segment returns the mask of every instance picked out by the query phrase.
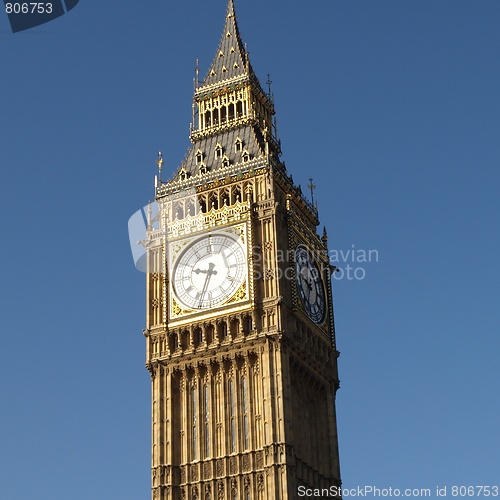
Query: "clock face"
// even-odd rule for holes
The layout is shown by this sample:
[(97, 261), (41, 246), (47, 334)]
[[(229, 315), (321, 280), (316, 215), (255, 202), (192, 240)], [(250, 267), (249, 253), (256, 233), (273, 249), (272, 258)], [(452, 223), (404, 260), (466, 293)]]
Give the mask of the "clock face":
[(214, 233), (196, 240), (187, 246), (176, 260), (173, 266), (172, 282), (176, 298), (186, 307), (192, 309), (206, 309), (220, 305), (228, 301), (240, 287), (246, 278), (247, 263), (245, 251), (241, 242), (234, 235), (227, 233)]
[(295, 251), (296, 271), (296, 282), (300, 297), (309, 316), (315, 323), (319, 324), (324, 320), (326, 307), (325, 295), (320, 270), (304, 246), (298, 246)]

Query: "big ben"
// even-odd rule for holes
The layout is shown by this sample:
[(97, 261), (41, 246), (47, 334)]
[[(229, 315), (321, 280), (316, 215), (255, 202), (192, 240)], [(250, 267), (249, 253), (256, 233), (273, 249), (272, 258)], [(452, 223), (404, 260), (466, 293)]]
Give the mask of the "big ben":
[(280, 500), (299, 498), (299, 490), (339, 488), (340, 478), (335, 399), (339, 387), (330, 273), (327, 232), (317, 233), (319, 222), (317, 208), (302, 195), (281, 159), (281, 148), (275, 126), (273, 97), (262, 89), (239, 33), (233, 0), (229, 0), (222, 36), (213, 61), (203, 81), (196, 80), (190, 136), (191, 148), (171, 181), (156, 180), (157, 213), (149, 215), (147, 241), (147, 319), (145, 328), (147, 363), (152, 382), (152, 499), (157, 500)]

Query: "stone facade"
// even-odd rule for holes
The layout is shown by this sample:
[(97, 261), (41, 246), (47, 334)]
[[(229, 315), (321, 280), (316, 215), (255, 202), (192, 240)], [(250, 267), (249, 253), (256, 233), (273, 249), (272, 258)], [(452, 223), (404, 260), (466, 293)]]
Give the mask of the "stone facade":
[[(331, 284), (326, 232), (320, 238), (316, 231), (319, 222), (316, 207), (305, 200), (281, 161), (280, 145), (276, 135), (272, 97), (264, 92), (251, 67), (238, 30), (233, 2), (229, 0), (222, 40), (207, 77), (194, 91), (195, 114), (191, 132), (192, 147), (173, 180), (157, 183), (158, 214), (150, 217), (148, 237), (145, 243), (148, 251), (146, 344), (147, 364), (152, 380), (152, 499), (157, 500), (251, 500), (296, 499), (299, 486), (326, 488), (340, 484), (335, 402), (338, 380)], [(193, 277), (176, 271), (177, 262), (184, 254), (211, 235), (228, 235), (245, 252), (246, 260), (237, 291), (225, 300), (211, 302), (213, 280), (221, 280), (225, 272), (229, 281), (236, 279), (226, 269), (190, 264)], [(190, 307), (177, 296), (176, 282), (191, 279), (203, 283), (199, 307)], [(214, 253), (224, 251), (214, 246)]]

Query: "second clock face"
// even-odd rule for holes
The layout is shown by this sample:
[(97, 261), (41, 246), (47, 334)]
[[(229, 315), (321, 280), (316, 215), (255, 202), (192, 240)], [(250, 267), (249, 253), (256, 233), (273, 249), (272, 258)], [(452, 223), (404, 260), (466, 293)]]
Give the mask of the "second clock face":
[(298, 246), (295, 252), (296, 268), (296, 282), (300, 297), (309, 316), (314, 322), (319, 324), (324, 320), (326, 307), (324, 290), (320, 272), (318, 267), (304, 246)]
[(175, 294), (178, 300), (185, 306), (191, 309), (205, 309), (221, 305), (228, 301), (235, 293), (245, 280), (247, 266), (245, 250), (242, 244), (236, 237), (229, 233), (215, 233), (196, 240), (187, 246), (174, 263), (172, 278)]

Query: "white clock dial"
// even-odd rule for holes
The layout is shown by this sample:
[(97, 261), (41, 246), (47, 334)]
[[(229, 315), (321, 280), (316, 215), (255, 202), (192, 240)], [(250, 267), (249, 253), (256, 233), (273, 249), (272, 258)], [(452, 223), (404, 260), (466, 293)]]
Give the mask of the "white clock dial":
[(296, 282), (299, 293), (307, 313), (312, 320), (318, 324), (324, 320), (326, 308), (325, 296), (321, 274), (318, 267), (304, 246), (298, 246), (295, 252), (296, 268)]
[(180, 303), (191, 309), (205, 309), (220, 305), (228, 301), (240, 287), (246, 277), (247, 262), (244, 247), (237, 237), (227, 233), (214, 233), (196, 240), (185, 249), (176, 260), (173, 267), (172, 280), (175, 294)]

